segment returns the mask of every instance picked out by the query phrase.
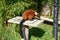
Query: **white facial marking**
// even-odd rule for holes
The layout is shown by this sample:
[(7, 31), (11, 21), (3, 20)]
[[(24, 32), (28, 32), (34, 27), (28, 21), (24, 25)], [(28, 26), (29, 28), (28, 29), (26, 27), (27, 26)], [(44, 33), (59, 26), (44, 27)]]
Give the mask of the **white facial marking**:
[(35, 10), (35, 15), (37, 15), (38, 14)]

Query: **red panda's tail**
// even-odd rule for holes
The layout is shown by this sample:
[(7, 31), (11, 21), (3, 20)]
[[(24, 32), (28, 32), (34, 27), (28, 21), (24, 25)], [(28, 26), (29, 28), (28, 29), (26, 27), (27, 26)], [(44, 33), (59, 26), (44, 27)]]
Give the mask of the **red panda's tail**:
[(23, 24), (25, 21), (26, 20), (22, 20), (20, 23), (20, 27), (19, 30), (21, 38), (24, 39), (25, 37), (25, 28)]

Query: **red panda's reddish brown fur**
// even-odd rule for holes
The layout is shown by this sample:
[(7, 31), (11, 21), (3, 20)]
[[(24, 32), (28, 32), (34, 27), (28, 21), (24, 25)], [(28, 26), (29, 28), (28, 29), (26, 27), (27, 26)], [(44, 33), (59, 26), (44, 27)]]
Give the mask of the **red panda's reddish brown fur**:
[(29, 19), (27, 20), (32, 20), (33, 17), (34, 19), (35, 15), (35, 11), (33, 10), (26, 10), (22, 15), (22, 17), (24, 20)]

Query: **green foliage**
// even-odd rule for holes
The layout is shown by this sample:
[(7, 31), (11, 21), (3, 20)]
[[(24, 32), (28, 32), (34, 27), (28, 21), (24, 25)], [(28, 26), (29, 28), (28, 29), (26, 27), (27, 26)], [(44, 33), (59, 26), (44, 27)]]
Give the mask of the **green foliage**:
[(11, 27), (7, 29), (6, 27), (5, 30), (3, 34), (4, 40), (19, 40), (20, 38), (20, 36), (17, 36), (20, 34), (15, 31), (15, 27), (12, 27), (15, 25), (11, 26)]
[[(19, 16), (22, 15), (23, 12), (28, 8), (30, 8), (35, 10), (38, 11), (37, 7), (38, 8), (38, 4), (40, 8), (43, 7), (45, 4), (48, 1), (49, 5), (51, 5), (52, 0), (0, 0), (0, 40), (20, 40), (21, 38), (19, 33), (19, 26), (15, 24), (12, 24), (12, 25), (10, 24), (8, 26), (6, 26), (6, 23), (8, 21), (8, 19), (15, 17), (15, 16)], [(37, 40), (38, 39), (38, 40), (51, 40), (54, 39), (51, 37), (53, 35), (51, 34), (52, 28), (49, 28), (49, 27), (52, 27), (51, 25), (48, 25), (48, 24), (42, 24), (39, 29), (41, 28), (42, 29), (45, 31), (45, 34), (41, 37), (39, 36), (40, 34), (41, 33), (42, 36), (41, 30), (40, 31), (37, 31), (34, 29), (36, 31), (36, 33), (35, 32), (33, 36), (32, 36), (29, 34), (31, 36), (31, 40)], [(34, 31), (32, 31), (30, 30), (30, 32), (34, 32)], [(40, 37), (36, 37), (36, 35)], [(39, 35), (37, 35), (37, 32)], [(49, 34), (49, 37), (48, 37)], [(45, 26), (47, 26), (45, 27)], [(48, 27), (48, 26), (50, 26)], [(40, 10), (40, 9), (39, 9)], [(42, 28), (41, 28), (42, 27)], [(33, 34), (33, 33), (32, 33)], [(34, 35), (35, 35), (35, 36)]]
[(8, 17), (20, 16), (23, 12), (25, 9), (26, 11), (26, 7), (27, 9), (30, 4), (28, 4), (25, 2), (18, 2), (16, 3), (12, 5), (12, 4), (8, 6), (8, 8), (6, 14)]
[[(16, 16), (20, 16), (23, 12), (25, 9), (26, 11), (26, 7), (27, 9), (30, 5), (30, 4), (23, 1), (19, 2), (19, 1), (14, 2), (13, 0), (14, 4), (10, 3), (10, 1), (10, 0), (9, 1), (8, 3), (7, 1), (9, 0), (0, 0), (0, 6), (1, 4), (0, 9), (0, 40), (20, 40), (20, 37), (18, 32), (15, 32), (15, 29), (14, 25), (9, 26), (11, 25), (6, 26), (6, 21), (8, 21), (8, 19), (9, 19)], [(5, 3), (7, 2), (8, 4)], [(12, 3), (12, 0), (11, 1)], [(8, 27), (9, 27), (9, 28), (8, 29)]]

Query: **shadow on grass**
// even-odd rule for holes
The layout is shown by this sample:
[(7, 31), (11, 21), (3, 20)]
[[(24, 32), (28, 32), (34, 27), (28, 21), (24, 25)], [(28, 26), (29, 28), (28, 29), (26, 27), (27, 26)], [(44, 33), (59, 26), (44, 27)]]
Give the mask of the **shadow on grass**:
[(40, 38), (44, 35), (45, 31), (44, 30), (39, 28), (34, 27), (30, 29), (29, 30), (29, 40), (30, 40), (31, 36), (39, 37)]

